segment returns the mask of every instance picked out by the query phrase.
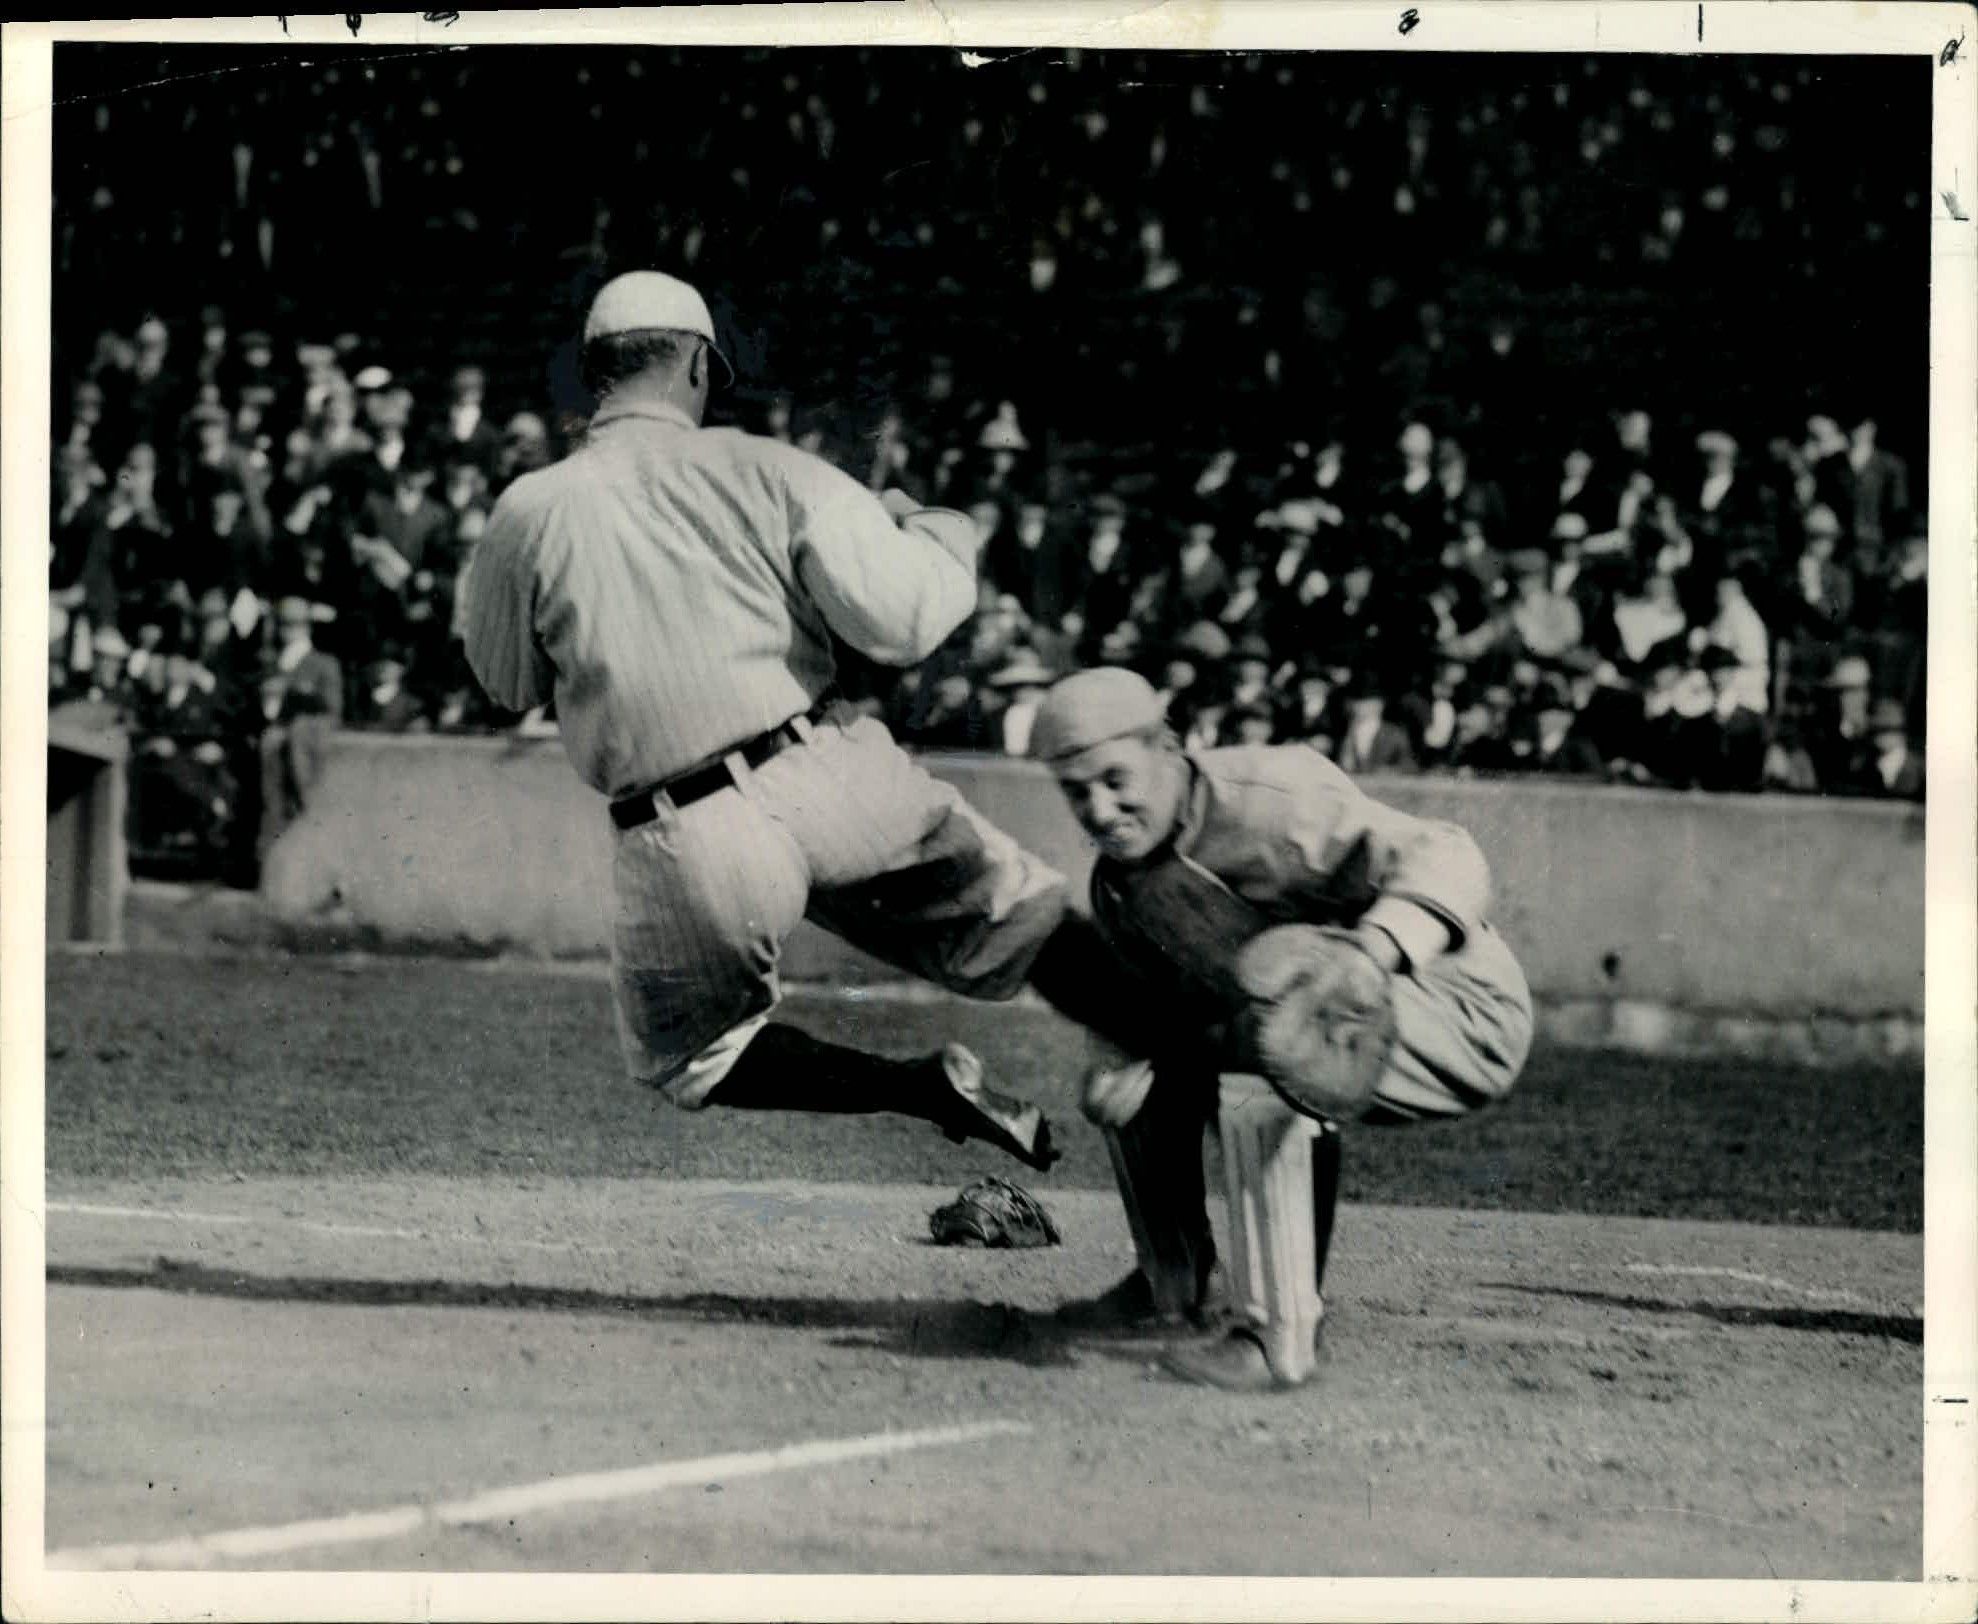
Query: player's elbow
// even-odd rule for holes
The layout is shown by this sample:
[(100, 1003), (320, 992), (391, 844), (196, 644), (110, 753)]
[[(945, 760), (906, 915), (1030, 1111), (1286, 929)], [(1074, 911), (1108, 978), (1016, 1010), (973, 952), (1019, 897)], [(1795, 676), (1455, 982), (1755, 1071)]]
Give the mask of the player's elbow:
[(856, 640), (861, 652), (881, 665), (909, 667), (927, 659), (967, 620), (975, 607), (974, 582), (961, 579), (959, 570), (935, 579), (913, 602), (884, 624), (872, 623), (865, 638)]

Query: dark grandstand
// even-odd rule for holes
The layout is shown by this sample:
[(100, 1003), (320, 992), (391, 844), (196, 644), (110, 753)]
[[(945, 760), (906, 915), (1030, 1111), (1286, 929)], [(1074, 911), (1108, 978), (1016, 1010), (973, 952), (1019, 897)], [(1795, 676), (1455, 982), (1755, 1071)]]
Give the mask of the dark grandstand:
[(583, 432), (574, 335), (589, 296), (610, 273), (651, 264), (706, 290), (743, 379), (716, 414), (811, 445), (860, 478), (973, 512), (986, 534), (982, 612), (915, 673), (847, 667), (849, 693), (925, 746), (1020, 751), (1037, 691), (1076, 662), (1127, 661), (1148, 670), (1195, 741), (1306, 738), (1353, 769), (1561, 773), (1691, 789), (1920, 796), (1926, 582), (1929, 69), (1915, 60), (1031, 53), (970, 67), (953, 51), (176, 49), (64, 45), (56, 50), (51, 700), (122, 714), (136, 735), (132, 834), (141, 862), (252, 877), (254, 856), (303, 799), (327, 727), (553, 729), (554, 718), (491, 715), (464, 669), (452, 631), (456, 585), (501, 486)]

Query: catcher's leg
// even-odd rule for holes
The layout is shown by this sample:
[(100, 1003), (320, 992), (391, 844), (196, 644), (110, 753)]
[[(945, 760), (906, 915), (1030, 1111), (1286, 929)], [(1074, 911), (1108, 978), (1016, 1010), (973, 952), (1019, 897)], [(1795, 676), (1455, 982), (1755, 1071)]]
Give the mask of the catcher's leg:
[(1206, 1078), (1191, 1069), (1162, 1066), (1153, 1076), (1139, 1109), (1120, 1122), (1099, 1122), (1135, 1246), (1137, 1269), (1100, 1297), (1063, 1305), (1058, 1322), (1069, 1329), (1135, 1331), (1200, 1321), (1217, 1307), (1216, 1252), (1209, 1221), (1202, 1160), (1208, 1091)]
[(1331, 1122), (1318, 1122), (1312, 1144), (1312, 1205), (1314, 1229), (1314, 1288), (1322, 1294), (1337, 1210), (1342, 1172), (1342, 1136), (1338, 1125)]
[(1323, 1307), (1317, 1284), (1320, 1270), (1314, 1207), (1314, 1141), (1320, 1125), (1290, 1108), (1262, 1078), (1231, 1073), (1221, 1080), (1220, 1113), (1229, 1215), (1229, 1268), (1233, 1304), (1239, 1323), (1220, 1341), (1173, 1350), (1166, 1360), (1169, 1370), (1185, 1379), (1232, 1390), (1257, 1391), (1301, 1385), (1312, 1376)]

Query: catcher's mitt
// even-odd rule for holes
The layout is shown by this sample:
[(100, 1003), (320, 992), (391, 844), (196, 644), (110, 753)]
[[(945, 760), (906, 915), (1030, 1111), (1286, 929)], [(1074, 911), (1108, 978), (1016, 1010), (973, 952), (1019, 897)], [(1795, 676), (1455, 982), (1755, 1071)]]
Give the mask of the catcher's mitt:
[(936, 1209), (930, 1217), (930, 1228), (936, 1244), (1005, 1248), (1028, 1248), (1059, 1244), (1062, 1237), (1057, 1225), (1043, 1206), (1023, 1188), (1001, 1177), (983, 1176), (964, 1186), (955, 1200)]
[(1288, 924), (1262, 932), (1245, 945), (1237, 957), (1236, 977), (1250, 1003), (1238, 1026), (1243, 1049), (1286, 1102), (1307, 1115), (1334, 1121), (1354, 1121), (1374, 1097), (1395, 1032), (1391, 976), (1351, 930)]

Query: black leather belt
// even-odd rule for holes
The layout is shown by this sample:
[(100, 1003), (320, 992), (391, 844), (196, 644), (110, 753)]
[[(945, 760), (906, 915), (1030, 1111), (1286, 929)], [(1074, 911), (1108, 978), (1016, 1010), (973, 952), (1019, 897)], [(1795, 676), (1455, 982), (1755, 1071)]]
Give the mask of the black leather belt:
[[(658, 799), (662, 795), (679, 810), (734, 784), (734, 776), (725, 758), (608, 804), (612, 822), (621, 830), (629, 830), (651, 822), (658, 814)], [(787, 747), (804, 740), (821, 711), (814, 711), (784, 723), (742, 744), (726, 755), (739, 755), (750, 770), (758, 768)]]

